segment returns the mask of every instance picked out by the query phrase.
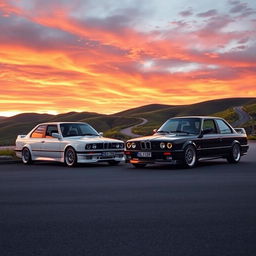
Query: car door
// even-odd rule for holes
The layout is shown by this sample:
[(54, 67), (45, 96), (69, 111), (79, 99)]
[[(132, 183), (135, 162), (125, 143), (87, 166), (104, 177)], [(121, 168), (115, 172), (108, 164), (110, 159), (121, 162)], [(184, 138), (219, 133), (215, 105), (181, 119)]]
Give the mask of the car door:
[(222, 143), (222, 148), (220, 149), (223, 154), (226, 154), (230, 152), (231, 147), (234, 140), (234, 134), (232, 130), (229, 126), (224, 120), (220, 119), (216, 119), (216, 124), (217, 122), (218, 129), (220, 133), (220, 139)]
[(48, 158), (53, 160), (57, 160), (61, 158), (60, 143), (59, 139), (55, 138), (52, 137), (52, 133), (59, 133), (58, 126), (55, 124), (48, 124), (46, 128), (45, 136), (42, 142), (42, 150), (45, 158)]
[(33, 157), (34, 158), (42, 157), (43, 155), (42, 146), (42, 142), (44, 139), (45, 132), (46, 128), (46, 125), (39, 125), (31, 134), (28, 143), (30, 146)]
[(203, 119), (202, 130), (211, 129), (211, 132), (208, 133), (203, 135), (203, 136), (201, 139), (200, 144), (201, 156), (205, 157), (219, 155), (218, 149), (220, 146), (220, 140), (219, 135), (216, 124), (214, 120), (214, 119)]

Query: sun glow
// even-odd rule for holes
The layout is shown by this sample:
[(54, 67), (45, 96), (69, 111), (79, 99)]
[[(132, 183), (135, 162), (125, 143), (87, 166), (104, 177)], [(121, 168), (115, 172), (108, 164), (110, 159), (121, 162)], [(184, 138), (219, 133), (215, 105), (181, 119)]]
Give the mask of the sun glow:
[[(71, 111), (89, 111), (110, 114), (129, 108), (153, 103), (168, 104), (187, 104), (205, 100), (227, 97), (237, 97), (256, 96), (255, 48), (253, 43), (256, 39), (255, 24), (256, 9), (250, 6), (251, 14), (245, 13), (245, 9), (239, 9), (239, 4), (235, 7), (238, 17), (229, 11), (236, 1), (225, 1), (218, 7), (223, 9), (205, 11), (204, 3), (199, 0), (194, 11), (187, 12), (182, 9), (167, 15), (164, 10), (169, 10), (170, 4), (151, 0), (156, 6), (150, 11), (142, 4), (138, 7), (138, 12), (128, 12), (133, 9), (126, 2), (121, 7), (117, 2), (112, 11), (102, 10), (100, 14), (95, 10), (90, 12), (82, 1), (75, 4), (71, 1), (47, 1), (46, 8), (30, 0), (23, 2), (2, 0), (0, 7), (0, 77), (0, 116), (8, 116), (23, 112), (32, 112), (56, 114)], [(236, 24), (240, 29), (236, 31)]]

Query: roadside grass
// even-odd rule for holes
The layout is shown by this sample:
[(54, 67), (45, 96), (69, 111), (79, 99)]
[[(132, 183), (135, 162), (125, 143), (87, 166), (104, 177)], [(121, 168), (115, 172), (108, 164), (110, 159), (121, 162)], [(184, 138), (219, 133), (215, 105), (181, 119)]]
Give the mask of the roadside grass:
[(247, 105), (243, 106), (244, 110), (254, 118), (252, 119), (256, 119), (256, 104), (249, 104), (251, 105)]
[(0, 150), (0, 156), (10, 156), (15, 158), (16, 156), (15, 151), (10, 149), (4, 149)]
[(213, 115), (217, 117), (220, 117), (224, 119), (230, 123), (234, 123), (235, 121), (239, 119), (239, 117), (237, 113), (232, 109), (234, 108), (230, 108), (225, 110), (224, 111), (218, 112), (214, 114)]
[(256, 135), (249, 135), (248, 138), (250, 140), (256, 140)]

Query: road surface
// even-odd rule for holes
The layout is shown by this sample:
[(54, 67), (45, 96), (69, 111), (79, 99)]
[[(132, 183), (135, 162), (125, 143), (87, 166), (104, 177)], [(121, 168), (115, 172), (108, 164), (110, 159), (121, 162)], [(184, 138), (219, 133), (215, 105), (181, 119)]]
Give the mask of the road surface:
[(244, 111), (242, 106), (237, 106), (239, 107), (235, 107), (233, 108), (236, 113), (238, 114), (239, 118), (238, 120), (233, 123), (234, 128), (235, 127), (239, 127), (241, 126), (250, 120), (251, 120), (251, 116), (246, 112)]
[(67, 256), (99, 256), (103, 255), (132, 256), (146, 255), (151, 256), (189, 256), (254, 256), (256, 251), (256, 142), (251, 147), (249, 154), (237, 165), (231, 165), (222, 160), (201, 163), (197, 168), (190, 170), (180, 169), (176, 167), (158, 166), (139, 169), (124, 165), (112, 167), (104, 164), (83, 166), (76, 168), (67, 168), (60, 164), (52, 164), (46, 163), (29, 166), (18, 164), (0, 165), (0, 256), (49, 256), (54, 255)]
[(142, 135), (140, 135), (134, 134), (132, 131), (133, 127), (134, 128), (145, 124), (149, 121), (144, 118), (137, 118), (143, 121), (142, 122), (136, 125), (126, 128), (121, 130), (120, 132), (125, 135), (131, 137), (138, 137)]

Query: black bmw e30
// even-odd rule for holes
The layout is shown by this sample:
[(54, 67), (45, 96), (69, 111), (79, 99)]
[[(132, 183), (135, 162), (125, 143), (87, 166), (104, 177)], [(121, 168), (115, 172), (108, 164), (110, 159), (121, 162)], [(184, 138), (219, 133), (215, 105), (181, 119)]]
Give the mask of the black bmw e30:
[(238, 163), (242, 155), (245, 155), (249, 148), (246, 134), (244, 128), (233, 128), (228, 122), (221, 118), (215, 117), (193, 116), (183, 117), (172, 118), (166, 121), (158, 130), (154, 130), (154, 134), (151, 136), (140, 137), (126, 141), (126, 147), (125, 151), (126, 157), (126, 162), (133, 164), (136, 167), (143, 167), (148, 164), (168, 162), (173, 163), (180, 163), (189, 168), (195, 167), (199, 159), (208, 158), (226, 158), (229, 163)]

